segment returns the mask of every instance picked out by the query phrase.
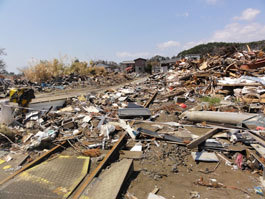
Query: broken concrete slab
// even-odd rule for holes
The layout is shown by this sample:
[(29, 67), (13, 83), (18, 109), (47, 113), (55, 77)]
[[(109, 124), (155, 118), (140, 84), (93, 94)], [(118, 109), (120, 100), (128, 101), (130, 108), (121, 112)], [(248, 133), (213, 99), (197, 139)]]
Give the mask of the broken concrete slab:
[(215, 153), (203, 152), (192, 152), (191, 154), (194, 160), (197, 161), (212, 162), (219, 162), (219, 160), (217, 156), (216, 157)]

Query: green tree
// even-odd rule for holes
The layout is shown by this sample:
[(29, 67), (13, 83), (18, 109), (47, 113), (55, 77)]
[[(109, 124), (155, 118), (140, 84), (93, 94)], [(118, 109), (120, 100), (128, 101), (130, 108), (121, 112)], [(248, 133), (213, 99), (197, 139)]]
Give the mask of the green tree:
[(148, 63), (146, 67), (145, 68), (145, 72), (150, 73), (148, 74), (152, 74), (152, 64)]

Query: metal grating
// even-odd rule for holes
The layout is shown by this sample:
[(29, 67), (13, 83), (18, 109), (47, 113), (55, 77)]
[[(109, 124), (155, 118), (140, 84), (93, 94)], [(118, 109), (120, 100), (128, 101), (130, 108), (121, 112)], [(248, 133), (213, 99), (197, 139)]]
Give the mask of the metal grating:
[(30, 169), (25, 171), (0, 187), (0, 198), (32, 199), (43, 198), (41, 199), (50, 198), (64, 198), (68, 197), (71, 192), (80, 182), (84, 178), (88, 171), (89, 161), (89, 157), (77, 156), (79, 157), (67, 156), (59, 156), (56, 158), (45, 162)]
[(124, 182), (126, 179), (130, 170), (133, 166), (133, 160), (129, 159), (124, 159), (119, 162), (115, 163), (112, 164), (110, 168), (106, 170), (97, 178), (95, 178), (94, 182), (92, 181), (91, 185), (89, 185), (81, 196), (80, 198), (83, 199), (116, 199)]

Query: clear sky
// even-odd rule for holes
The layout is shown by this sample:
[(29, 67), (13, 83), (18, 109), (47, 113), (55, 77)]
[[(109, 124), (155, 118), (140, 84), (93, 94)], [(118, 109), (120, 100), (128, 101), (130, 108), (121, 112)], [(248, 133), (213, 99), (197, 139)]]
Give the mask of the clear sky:
[(206, 43), (210, 41), (230, 41), (241, 42), (265, 39), (265, 0), (0, 0), (0, 48), (5, 48), (7, 55), (3, 57), (7, 65), (7, 71), (17, 72), (17, 68), (26, 67), (31, 59), (49, 59), (67, 56), (71, 58), (78, 58), (85, 61), (100, 59), (119, 62), (125, 60), (130, 60), (140, 57), (149, 58), (157, 54), (172, 57), (182, 50), (189, 48), (200, 43)]

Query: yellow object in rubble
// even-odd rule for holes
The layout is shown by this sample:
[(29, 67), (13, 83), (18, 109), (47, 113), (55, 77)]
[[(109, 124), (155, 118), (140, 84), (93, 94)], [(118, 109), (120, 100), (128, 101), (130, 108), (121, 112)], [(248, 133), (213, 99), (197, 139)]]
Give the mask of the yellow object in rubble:
[(13, 96), (16, 95), (17, 91), (17, 90), (18, 89), (12, 88), (9, 93), (9, 96), (10, 102), (14, 102), (17, 103), (17, 98)]
[(34, 90), (30, 88), (21, 88), (15, 89), (17, 88), (12, 88), (10, 91), (9, 96), (10, 102), (18, 103), (19, 105), (23, 107), (27, 107), (30, 102), (34, 97), (35, 99)]

